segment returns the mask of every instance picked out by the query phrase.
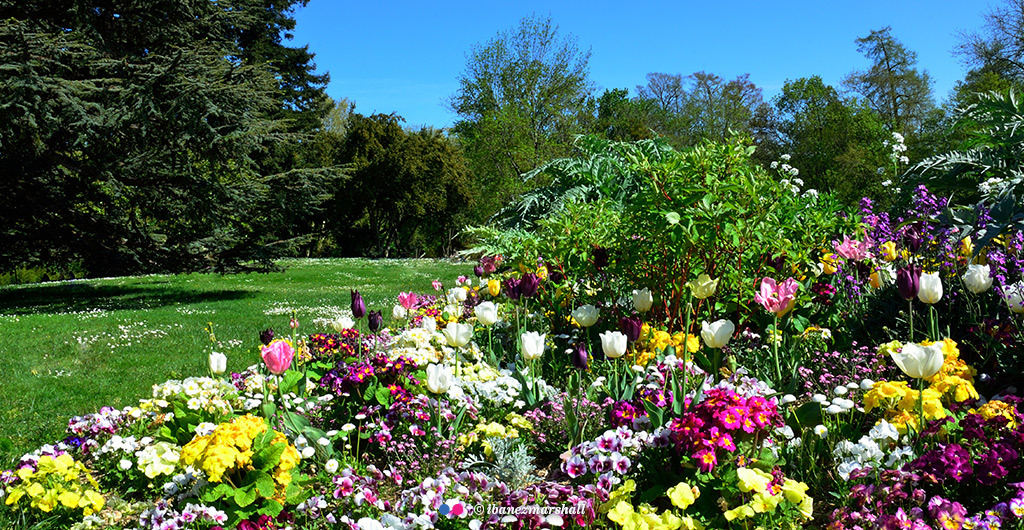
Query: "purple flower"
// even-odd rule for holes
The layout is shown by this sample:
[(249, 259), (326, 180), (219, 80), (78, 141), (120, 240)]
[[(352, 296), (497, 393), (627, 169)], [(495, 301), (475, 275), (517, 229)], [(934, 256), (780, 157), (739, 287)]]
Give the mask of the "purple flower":
[(484, 268), (480, 265), (478, 265), (473, 268), (474, 275), (478, 277), (478, 278), (483, 276), (484, 272)]
[(515, 302), (520, 299), (522, 293), (521, 288), (521, 281), (516, 278), (509, 278), (504, 281), (504, 289), (507, 297)]
[(635, 342), (640, 336), (642, 329), (642, 320), (638, 317), (622, 317), (619, 321), (619, 329), (627, 338), (628, 342)]
[(911, 265), (905, 268), (900, 268), (897, 272), (896, 284), (898, 292), (903, 299), (907, 300), (912, 300), (917, 296), (920, 285), (921, 269), (915, 265)]
[(575, 455), (564, 464), (564, 471), (568, 474), (570, 478), (575, 478), (587, 473), (587, 465), (579, 455)]
[(532, 273), (527, 273), (522, 278), (520, 282), (520, 288), (521, 296), (525, 298), (533, 297), (537, 292), (540, 280), (536, 274)]
[(378, 311), (370, 311), (368, 315), (368, 326), (371, 333), (377, 333), (380, 329), (383, 323), (383, 317), (381, 311), (377, 310)]
[(578, 341), (571, 353), (571, 361), (573, 366), (577, 369), (582, 370), (586, 370), (588, 366), (588, 353), (585, 345), (583, 341)]
[(351, 290), (351, 310), (355, 319), (360, 319), (366, 315), (366, 306), (361, 295), (358, 290)]
[(268, 328), (259, 334), (262, 345), (267, 345), (274, 340), (274, 332), (272, 328)]

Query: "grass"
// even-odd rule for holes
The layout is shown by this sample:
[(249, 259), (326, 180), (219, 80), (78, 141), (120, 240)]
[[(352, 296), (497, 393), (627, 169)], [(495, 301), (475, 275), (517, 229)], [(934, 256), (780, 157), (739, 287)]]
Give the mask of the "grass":
[(152, 385), (171, 379), (208, 374), (209, 335), (203, 329), (212, 321), (219, 350), (228, 356), (228, 371), (239, 371), (258, 361), (259, 332), (269, 327), (286, 336), (292, 310), (297, 316), (302, 334), (331, 331), (328, 321), (343, 313), (350, 314), (350, 289), (359, 289), (370, 309), (381, 309), (387, 322), (399, 291), (430, 292), (433, 278), (451, 286), (459, 274), (471, 275), (471, 264), (430, 260), (391, 260), (329, 259), (284, 261), (285, 273), (226, 275), (205, 274), (163, 275), (74, 281), (0, 288), (0, 358), (5, 362), (0, 374), (0, 456), (17, 457), (42, 445), (63, 439), (69, 417), (97, 411), (102, 406), (124, 407), (150, 395)]

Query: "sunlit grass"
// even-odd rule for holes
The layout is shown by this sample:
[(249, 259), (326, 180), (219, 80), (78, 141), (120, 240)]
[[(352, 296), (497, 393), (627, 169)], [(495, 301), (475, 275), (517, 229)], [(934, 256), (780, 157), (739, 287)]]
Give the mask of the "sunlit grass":
[(0, 288), (0, 356), (5, 364), (0, 373), (0, 452), (15, 456), (63, 438), (68, 418), (107, 406), (123, 407), (149, 395), (152, 386), (165, 380), (206, 374), (210, 341), (204, 328), (212, 321), (219, 350), (228, 356), (228, 370), (239, 371), (258, 361), (259, 332), (268, 327), (285, 334), (293, 311), (299, 320), (301, 334), (330, 331), (328, 321), (349, 311), (351, 289), (359, 289), (370, 309), (380, 309), (388, 317), (400, 291), (432, 292), (431, 280), (440, 279), (450, 286), (459, 274), (471, 275), (471, 265), (431, 260), (391, 260), (328, 259), (283, 261), (284, 273), (228, 275), (200, 274), (113, 278)]

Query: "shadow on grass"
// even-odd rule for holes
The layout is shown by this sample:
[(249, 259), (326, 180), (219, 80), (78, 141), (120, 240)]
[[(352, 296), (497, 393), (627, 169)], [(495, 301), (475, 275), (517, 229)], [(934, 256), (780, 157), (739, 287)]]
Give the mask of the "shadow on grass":
[(73, 282), (73, 284), (43, 285), (13, 288), (0, 288), (0, 314), (13, 314), (18, 315), (67, 313), (98, 309), (107, 311), (148, 309), (174, 305), (184, 305), (244, 299), (255, 296), (255, 291), (242, 289), (229, 289), (200, 291), (179, 287), (162, 286), (154, 287), (150, 284), (143, 286), (97, 286)]

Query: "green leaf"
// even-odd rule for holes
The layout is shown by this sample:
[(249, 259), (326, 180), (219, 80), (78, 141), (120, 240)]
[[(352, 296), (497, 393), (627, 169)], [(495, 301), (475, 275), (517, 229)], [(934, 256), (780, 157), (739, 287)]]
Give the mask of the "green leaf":
[(377, 402), (385, 407), (390, 405), (391, 401), (391, 393), (388, 387), (383, 386), (379, 386), (374, 393)]
[(251, 473), (254, 475), (254, 482), (256, 489), (261, 497), (266, 498), (270, 498), (274, 496), (275, 490), (275, 483), (273, 478), (268, 473), (258, 470)]
[(251, 485), (244, 488), (239, 488), (235, 490), (234, 499), (235, 503), (240, 507), (245, 508), (254, 502), (257, 496), (255, 486)]
[(286, 394), (289, 393), (297, 393), (296, 391), (299, 383), (304, 377), (303, 373), (295, 370), (288, 370), (280, 384), (281, 392)]
[(666, 220), (669, 225), (675, 225), (679, 223), (681, 218), (680, 214), (676, 212), (672, 211), (665, 214)]

